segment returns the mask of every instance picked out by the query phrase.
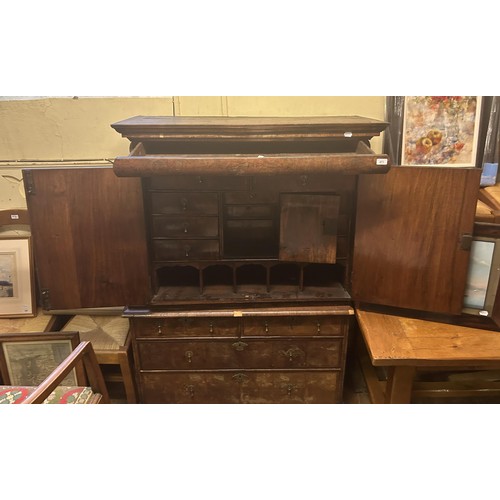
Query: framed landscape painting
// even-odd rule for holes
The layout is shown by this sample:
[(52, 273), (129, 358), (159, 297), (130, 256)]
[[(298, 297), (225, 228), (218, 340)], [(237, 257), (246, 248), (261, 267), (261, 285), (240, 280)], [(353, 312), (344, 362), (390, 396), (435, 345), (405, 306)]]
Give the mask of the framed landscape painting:
[(477, 150), (481, 112), (481, 96), (406, 96), (404, 100), (404, 113), (401, 156), (401, 165), (428, 166), (476, 167)]
[(34, 295), (32, 254), (31, 241), (30, 237), (18, 237), (14, 238), (0, 238), (0, 317), (13, 317), (34, 316)]

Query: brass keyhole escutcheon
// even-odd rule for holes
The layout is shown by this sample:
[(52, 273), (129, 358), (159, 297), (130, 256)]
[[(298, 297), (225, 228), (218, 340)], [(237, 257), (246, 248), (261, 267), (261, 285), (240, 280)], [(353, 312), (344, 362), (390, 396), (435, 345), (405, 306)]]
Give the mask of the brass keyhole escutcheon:
[(159, 323), (158, 322), (157, 329), (157, 334), (160, 335), (162, 334), (162, 325)]
[(279, 351), (282, 356), (288, 357), (288, 362), (293, 362), (295, 358), (298, 358), (305, 355), (304, 351), (303, 351), (299, 348), (295, 346), (291, 346), (287, 351), (283, 350)]
[(192, 385), (186, 385), (184, 388), (186, 392), (187, 392), (191, 399), (194, 398), (194, 392), (195, 394), (194, 386)]
[(245, 350), (248, 346), (248, 344), (244, 342), (240, 341), (233, 343), (232, 346), (236, 351), (241, 351)]
[(242, 383), (248, 379), (249, 377), (243, 373), (238, 373), (234, 375), (231, 378), (241, 384)]
[(185, 353), (185, 357), (188, 363), (192, 363), (193, 353), (192, 351), (186, 351)]

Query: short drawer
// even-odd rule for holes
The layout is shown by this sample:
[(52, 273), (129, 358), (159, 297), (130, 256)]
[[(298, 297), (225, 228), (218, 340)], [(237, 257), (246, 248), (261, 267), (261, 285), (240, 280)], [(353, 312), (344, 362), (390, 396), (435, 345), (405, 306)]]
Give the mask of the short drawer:
[(219, 256), (219, 240), (202, 240), (188, 239), (178, 240), (156, 239), (153, 241), (154, 257), (155, 260), (176, 260), (209, 259), (217, 259)]
[(157, 237), (180, 238), (184, 239), (189, 238), (213, 238), (217, 237), (219, 233), (218, 222), (218, 217), (194, 217), (166, 216), (163, 215), (159, 216), (153, 216), (152, 221), (152, 229), (153, 237)]
[(293, 372), (279, 371), (266, 371), (256, 372), (238, 371), (218, 372), (181, 373), (140, 373), (140, 391), (142, 404), (235, 404), (239, 403), (270, 404), (274, 403), (281, 404), (328, 404), (341, 402), (342, 372), (336, 371), (297, 371)]
[(153, 214), (180, 214), (189, 215), (193, 214), (208, 215), (218, 215), (218, 197), (217, 193), (192, 193), (186, 192), (182, 193), (171, 193), (153, 192), (151, 195), (151, 208)]
[(348, 326), (348, 317), (342, 316), (319, 316), (281, 316), (244, 317), (243, 326), (243, 335), (246, 336), (316, 336), (320, 335), (337, 336), (343, 336), (347, 330)]
[(211, 318), (201, 317), (184, 317), (180, 318), (131, 318), (130, 322), (135, 338), (167, 338), (190, 337), (237, 337), (239, 332), (239, 319), (230, 317), (224, 318), (217, 317)]
[(227, 218), (257, 219), (261, 218), (265, 219), (269, 219), (273, 218), (276, 212), (276, 205), (257, 205), (259, 204), (252, 205), (248, 204), (248, 205), (241, 204), (243, 205), (225, 205), (225, 214)]
[(268, 340), (228, 341), (222, 340), (200, 341), (137, 341), (137, 351), (140, 370), (173, 370), (228, 369), (236, 368), (247, 369), (277, 369), (300, 368), (334, 368), (340, 365), (342, 341), (338, 339), (307, 340), (299, 341), (293, 340)]

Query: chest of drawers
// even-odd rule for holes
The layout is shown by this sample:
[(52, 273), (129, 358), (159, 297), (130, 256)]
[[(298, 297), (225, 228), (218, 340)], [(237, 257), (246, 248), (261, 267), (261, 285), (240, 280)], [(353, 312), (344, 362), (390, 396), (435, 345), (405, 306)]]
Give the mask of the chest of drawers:
[(139, 384), (141, 402), (146, 403), (337, 403), (341, 401), (347, 339), (350, 321), (354, 311), (348, 306), (303, 307), (207, 311), (200, 310), (138, 314), (130, 313), (135, 362)]

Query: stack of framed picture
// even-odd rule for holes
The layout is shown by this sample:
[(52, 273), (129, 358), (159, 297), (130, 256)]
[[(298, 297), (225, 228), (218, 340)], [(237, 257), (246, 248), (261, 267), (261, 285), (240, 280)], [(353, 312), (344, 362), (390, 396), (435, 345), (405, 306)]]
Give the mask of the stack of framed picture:
[(27, 211), (6, 210), (0, 212), (0, 225), (2, 230), (0, 234), (0, 318), (11, 318), (35, 316), (36, 305), (35, 298), (34, 273), (32, 243), (29, 231), (10, 231), (8, 226), (26, 223)]
[(31, 241), (30, 237), (24, 237), (16, 238), (11, 237), (0, 239), (0, 317), (11, 317), (34, 316), (33, 307), (34, 300), (33, 279), (32, 258)]

